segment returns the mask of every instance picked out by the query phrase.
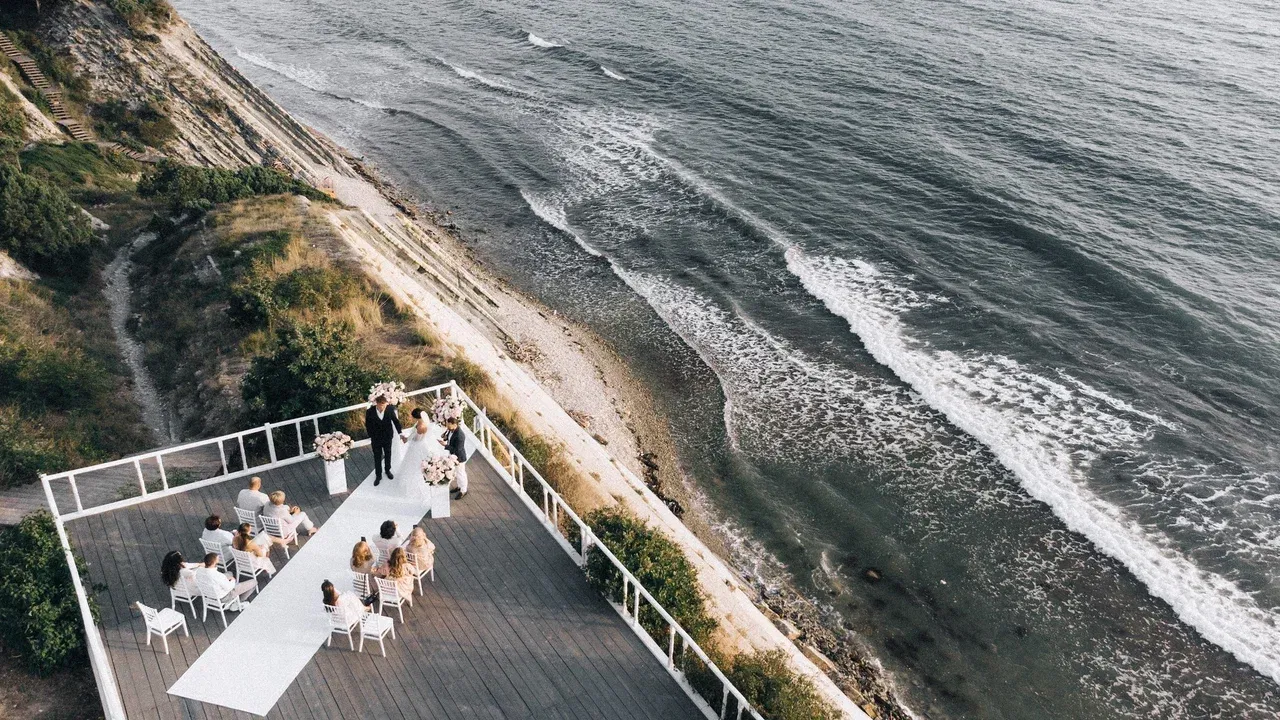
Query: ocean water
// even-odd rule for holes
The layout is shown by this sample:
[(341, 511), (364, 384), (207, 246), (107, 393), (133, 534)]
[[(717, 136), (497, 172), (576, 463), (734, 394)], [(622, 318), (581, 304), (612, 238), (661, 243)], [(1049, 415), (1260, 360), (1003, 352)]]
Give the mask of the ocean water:
[(743, 547), (743, 568), (784, 574), (857, 630), (921, 718), (1274, 718), (1280, 715), (1280, 153), (1280, 17), (1266, 2), (885, 1), (533, 3), (526, 0), (218, 2), (177, 1), (178, 10), (244, 73), (301, 118), (365, 156), (436, 208), (450, 209), (475, 253), (527, 291), (602, 334), (652, 383), (677, 435), (683, 465)]

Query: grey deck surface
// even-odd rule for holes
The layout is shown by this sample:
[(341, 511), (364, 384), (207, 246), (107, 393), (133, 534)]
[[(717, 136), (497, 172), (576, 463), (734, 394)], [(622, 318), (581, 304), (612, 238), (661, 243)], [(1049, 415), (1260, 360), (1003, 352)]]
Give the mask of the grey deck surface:
[[(381, 658), (376, 643), (360, 654), (349, 651), (345, 637), (336, 636), (332, 647), (322, 647), (267, 717), (273, 718), (604, 718), (661, 720), (702, 717), (687, 696), (605, 601), (588, 587), (579, 569), (483, 459), (477, 455), (468, 464), (472, 490), (465, 500), (453, 503), (453, 518), (423, 520), (428, 535), (436, 544), (436, 583), (424, 582), (425, 595), (416, 597)], [(222, 632), (221, 622), (212, 612), (207, 622), (187, 616), (192, 638), (170, 635), (168, 657), (155, 639), (147, 648), (145, 626), (134, 601), (167, 608), (169, 595), (158, 575), (163, 554), (177, 548), (190, 560), (202, 554), (198, 540), (204, 518), (213, 511), (234, 519), (234, 498), (243, 481), (231, 481), (68, 523), (73, 545), (86, 557), (90, 582), (106, 587), (97, 592), (105, 641), (130, 718), (247, 718), (247, 714), (168, 695), (166, 690)], [(314, 460), (263, 472), (264, 490), (283, 489), (291, 503), (301, 505), (320, 526), (347, 496), (330, 497), (325, 491), (322, 465)], [(362, 480), (372, 468), (369, 450), (359, 450), (347, 462), (350, 482)], [(260, 659), (245, 657), (244, 672), (251, 673)], [(319, 589), (299, 602), (320, 602)], [(280, 569), (285, 557), (277, 549), (272, 558)], [(335, 578), (347, 568), (334, 567)]]

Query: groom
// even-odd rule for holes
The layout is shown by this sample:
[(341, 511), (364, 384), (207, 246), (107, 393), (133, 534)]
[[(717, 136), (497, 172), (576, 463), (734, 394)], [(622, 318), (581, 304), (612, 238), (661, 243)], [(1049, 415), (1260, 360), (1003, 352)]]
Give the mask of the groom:
[(365, 426), (373, 451), (375, 466), (375, 486), (380, 484), (384, 469), (388, 478), (394, 479), (391, 469), (391, 451), (393, 438), (402, 431), (395, 405), (389, 405), (386, 395), (380, 395), (375, 398), (373, 406), (366, 410)]

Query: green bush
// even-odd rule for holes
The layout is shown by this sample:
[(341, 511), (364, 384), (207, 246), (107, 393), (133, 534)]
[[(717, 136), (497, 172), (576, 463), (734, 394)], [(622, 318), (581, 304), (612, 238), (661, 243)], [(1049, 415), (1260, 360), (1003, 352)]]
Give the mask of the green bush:
[(320, 321), (290, 323), (277, 330), (275, 349), (268, 355), (255, 358), (242, 382), (242, 393), (251, 421), (262, 422), (311, 414), (357, 403), (363, 399), (368, 387), (387, 375), (383, 369), (365, 362), (351, 331), (344, 325)]
[[(696, 572), (682, 551), (673, 541), (617, 508), (607, 507), (588, 513), (583, 519), (594, 531), (596, 535), (657, 601), (685, 630), (700, 645), (706, 643), (717, 628), (717, 621), (706, 612), (706, 602), (699, 586)], [(622, 575), (604, 555), (594, 548), (589, 552), (586, 572), (589, 583), (607, 597), (617, 602), (622, 601)], [(640, 623), (659, 642), (666, 643), (666, 624), (647, 603), (641, 603)]]
[[(83, 625), (69, 570), (52, 516), (46, 511), (40, 510), (25, 517), (19, 524), (0, 533), (0, 635), (6, 648), (21, 654), (32, 670), (44, 674), (84, 656)], [(91, 608), (96, 618), (97, 606), (90, 597)], [(83, 576), (83, 564), (78, 557), (77, 563)]]
[(147, 22), (151, 22), (161, 26), (167, 24), (171, 17), (172, 9), (167, 0), (109, 0), (111, 6), (122, 19), (135, 31), (143, 30)]
[(790, 668), (785, 653), (779, 649), (739, 655), (733, 661), (731, 667), (726, 674), (734, 685), (763, 717), (769, 720), (838, 720), (841, 714), (820, 696), (811, 680), (797, 674)]
[(48, 438), (39, 433), (33, 433), (30, 419), (11, 407), (0, 407), (0, 487), (12, 487), (33, 482), (41, 472), (51, 472), (66, 465), (66, 453)]
[(92, 108), (92, 115), (99, 132), (104, 136), (115, 137), (131, 145), (161, 148), (177, 135), (177, 129), (159, 106), (149, 100), (131, 104), (115, 98)]
[(329, 268), (308, 266), (299, 268), (278, 277), (271, 277), (256, 266), (243, 278), (232, 285), (229, 312), (234, 320), (243, 326), (260, 327), (290, 311), (309, 313), (342, 308), (351, 300), (359, 296), (361, 289), (354, 275)]
[(272, 168), (252, 166), (233, 171), (220, 168), (205, 168), (182, 165), (165, 159), (146, 172), (138, 184), (138, 192), (145, 197), (157, 197), (166, 200), (174, 212), (194, 211), (203, 213), (218, 204), (255, 196), (288, 193), (301, 195), (316, 200), (324, 200), (328, 197), (308, 185)]
[(25, 143), (25, 136), (26, 118), (19, 105), (18, 99), (6, 88), (0, 85), (0, 162), (12, 162)]
[(87, 263), (75, 262), (95, 241), (88, 219), (60, 188), (34, 176), (22, 172), (14, 165), (0, 163), (0, 248), (7, 250), (17, 259), (41, 271), (55, 273), (64, 272), (68, 269), (82, 269)]

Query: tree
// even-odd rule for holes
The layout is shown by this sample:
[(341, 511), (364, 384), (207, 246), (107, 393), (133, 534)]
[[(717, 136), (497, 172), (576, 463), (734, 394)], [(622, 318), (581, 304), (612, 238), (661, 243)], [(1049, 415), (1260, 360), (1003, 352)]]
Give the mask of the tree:
[(326, 321), (290, 323), (277, 331), (275, 347), (271, 354), (255, 358), (242, 382), (242, 393), (247, 410), (254, 421), (263, 422), (315, 413), (356, 403), (362, 399), (368, 388), (386, 374), (379, 366), (368, 363), (362, 358), (352, 331), (345, 325)]
[(39, 178), (21, 172), (15, 165), (0, 163), (0, 246), (25, 263), (40, 270), (56, 272), (72, 267), (83, 267), (82, 263), (73, 263), (90, 245), (94, 238), (89, 220), (76, 204), (59, 188)]

